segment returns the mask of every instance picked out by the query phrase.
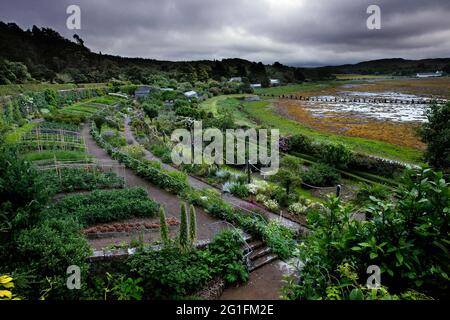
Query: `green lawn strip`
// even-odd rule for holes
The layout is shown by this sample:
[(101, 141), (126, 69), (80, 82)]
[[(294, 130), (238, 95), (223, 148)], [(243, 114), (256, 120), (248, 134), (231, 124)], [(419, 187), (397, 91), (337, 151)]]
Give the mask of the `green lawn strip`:
[(239, 109), (240, 104), (241, 106), (242, 101), (238, 98), (227, 98), (229, 99), (218, 100), (217, 105), (218, 110), (223, 109), (227, 110), (232, 111), (233, 114), (235, 119), (235, 124), (239, 126), (246, 126), (251, 127), (255, 126), (255, 123), (249, 119), (248, 118), (246, 114), (246, 113)]
[(108, 105), (113, 105), (121, 101), (123, 101), (126, 99), (116, 96), (112, 96), (108, 95), (106, 96), (96, 97), (89, 100), (89, 103), (94, 103)]
[(221, 102), (227, 99), (237, 99), (249, 96), (253, 96), (252, 95), (246, 94), (233, 94), (231, 95), (222, 95), (218, 96), (208, 99), (201, 103), (201, 108), (207, 112), (212, 112), (216, 117), (218, 114), (218, 106), (219, 102)]
[(47, 150), (49, 151), (36, 152), (32, 152), (21, 155), (25, 160), (33, 162), (34, 161), (51, 160), (55, 159), (59, 161), (79, 161), (92, 158), (92, 157), (83, 152), (76, 151), (56, 150)]
[(328, 81), (324, 82), (318, 82), (310, 83), (294, 84), (283, 86), (267, 88), (256, 89), (255, 92), (256, 94), (265, 95), (273, 95), (277, 96), (285, 94), (298, 93), (305, 91), (313, 91), (320, 90), (335, 86), (339, 84), (343, 84), (346, 82), (342, 81), (338, 82), (334, 81)]
[(342, 136), (334, 134), (322, 132), (307, 127), (295, 121), (286, 118), (276, 113), (271, 106), (269, 101), (264, 100), (257, 102), (247, 102), (243, 103), (245, 111), (248, 117), (265, 126), (279, 129), (281, 134), (285, 135), (300, 134), (306, 135), (317, 141), (325, 142), (342, 143), (346, 145), (352, 150), (359, 153), (377, 156), (385, 158), (413, 164), (421, 164), (420, 160), (422, 155), (421, 151), (415, 149), (397, 146), (379, 141), (356, 137), (352, 137)]

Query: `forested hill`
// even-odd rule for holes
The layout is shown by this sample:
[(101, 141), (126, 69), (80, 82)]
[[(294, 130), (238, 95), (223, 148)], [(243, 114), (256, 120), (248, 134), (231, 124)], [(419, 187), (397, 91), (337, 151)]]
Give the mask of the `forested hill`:
[[(284, 82), (294, 82), (303, 81), (304, 77), (299, 68), (285, 66), (277, 63), (270, 66), (265, 66), (261, 63), (252, 62), (241, 59), (226, 59), (219, 61), (174, 62), (135, 58), (125, 58), (117, 56), (105, 55), (92, 52), (84, 45), (83, 40), (76, 36), (73, 41), (66, 39), (52, 29), (34, 27), (30, 30), (23, 30), (14, 23), (7, 23), (0, 22), (0, 61), (0, 84), (25, 82), (30, 76), (34, 79), (39, 80), (66, 82), (104, 82), (113, 78), (145, 83), (150, 75), (162, 73), (179, 81), (195, 82), (211, 79), (219, 80), (235, 76), (246, 77), (252, 82), (267, 82), (269, 78), (277, 78)], [(29, 74), (15, 70), (16, 80), (11, 74), (7, 75), (8, 69), (19, 69), (24, 67), (19, 64), (11, 65), (12, 62), (20, 62), (25, 65)]]
[(433, 59), (414, 61), (399, 59), (390, 59), (371, 61), (350, 65), (315, 68), (298, 68), (286, 66), (276, 62), (271, 65), (266, 65), (241, 59), (225, 59), (221, 61), (203, 61), (181, 62), (159, 61), (151, 59), (127, 58), (91, 52), (84, 44), (83, 40), (75, 35), (73, 41), (63, 37), (57, 32), (48, 28), (40, 28), (35, 26), (28, 30), (23, 30), (14, 23), (4, 23), (0, 21), (0, 84), (23, 83), (35, 80), (68, 83), (106, 82), (112, 79), (118, 79), (147, 84), (151, 78), (160, 75), (183, 82), (205, 81), (212, 79), (219, 81), (231, 77), (246, 77), (250, 82), (268, 85), (271, 78), (278, 79), (283, 83), (290, 83), (301, 82), (306, 78), (312, 80), (325, 80), (333, 78), (333, 74), (344, 73), (411, 75), (417, 72), (426, 72), (440, 70), (450, 72), (450, 59)]

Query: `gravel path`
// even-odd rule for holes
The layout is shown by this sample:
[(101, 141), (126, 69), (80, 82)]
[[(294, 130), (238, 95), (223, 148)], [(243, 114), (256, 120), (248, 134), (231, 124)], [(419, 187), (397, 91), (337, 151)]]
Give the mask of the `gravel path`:
[[(180, 207), (181, 199), (175, 195), (165, 191), (152, 184), (146, 180), (135, 175), (134, 172), (126, 168), (125, 169), (121, 168), (119, 163), (111, 158), (106, 152), (97, 145), (90, 134), (90, 126), (85, 124), (82, 130), (82, 135), (85, 140), (88, 152), (90, 154), (99, 160), (110, 161), (118, 166), (114, 171), (125, 179), (127, 186), (132, 187), (143, 187), (148, 193), (150, 198), (163, 205), (165, 209), (167, 218), (174, 217), (180, 220)], [(203, 240), (212, 239), (218, 231), (217, 228), (213, 228), (210, 224), (221, 221), (207, 214), (202, 208), (196, 207), (197, 219), (197, 236), (198, 240)], [(93, 246), (96, 248), (100, 248), (112, 244), (117, 244), (123, 241), (129, 240), (130, 237), (123, 237), (125, 238), (100, 239), (91, 241)]]

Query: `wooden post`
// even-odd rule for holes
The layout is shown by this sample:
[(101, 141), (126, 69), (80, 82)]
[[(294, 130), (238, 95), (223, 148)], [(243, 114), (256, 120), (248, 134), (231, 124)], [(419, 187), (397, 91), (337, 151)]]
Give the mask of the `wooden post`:
[(336, 190), (336, 197), (339, 198), (340, 198), (342, 189), (342, 186), (341, 185), (337, 185)]

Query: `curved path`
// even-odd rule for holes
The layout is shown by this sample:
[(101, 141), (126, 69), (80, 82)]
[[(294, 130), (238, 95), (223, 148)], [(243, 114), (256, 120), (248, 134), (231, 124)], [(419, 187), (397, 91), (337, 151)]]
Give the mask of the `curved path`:
[[(188, 178), (189, 183), (193, 188), (201, 190), (206, 188), (209, 189), (213, 188), (217, 190), (221, 193), (223, 200), (236, 207), (241, 208), (251, 207), (255, 205), (249, 202), (236, 197), (228, 193), (224, 193), (223, 191), (196, 178), (189, 175)], [(309, 232), (306, 228), (295, 222), (285, 218), (266, 210), (259, 208), (260, 211), (270, 220), (276, 220), (285, 226), (289, 228), (295, 232)], [(133, 133), (130, 127), (130, 119), (128, 116), (125, 121), (125, 136), (127, 141), (136, 144), (140, 144), (135, 138)], [(171, 171), (177, 171), (179, 170), (167, 164), (162, 163), (160, 159), (155, 156), (149, 151), (145, 149), (145, 158), (149, 160), (155, 160), (161, 162), (164, 169)]]
[[(126, 168), (125, 169), (115, 170), (117, 174), (125, 179), (127, 187), (143, 187), (148, 193), (150, 198), (164, 206), (167, 217), (174, 217), (180, 220), (180, 207), (181, 199), (177, 196), (159, 188), (146, 180), (135, 175), (133, 171)], [(196, 207), (197, 219), (197, 236), (198, 240), (207, 240), (212, 239), (219, 230), (215, 230), (218, 228), (211, 228), (212, 223), (220, 221), (206, 213), (202, 208)], [(82, 132), (82, 136), (84, 137), (88, 154), (90, 154), (99, 160), (108, 161), (120, 167), (121, 165), (110, 157), (103, 149), (99, 147), (93, 139), (90, 133), (90, 129), (89, 125), (84, 125)], [(101, 239), (93, 241), (96, 247), (106, 246), (111, 243), (115, 239)]]

